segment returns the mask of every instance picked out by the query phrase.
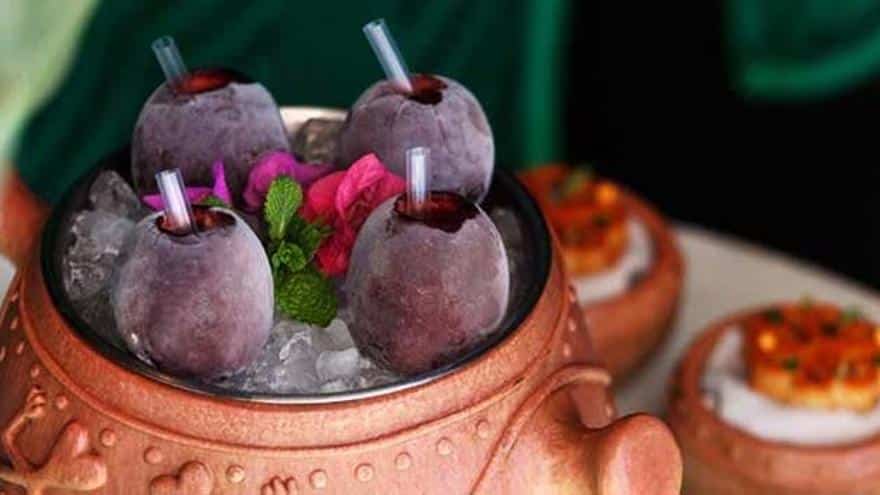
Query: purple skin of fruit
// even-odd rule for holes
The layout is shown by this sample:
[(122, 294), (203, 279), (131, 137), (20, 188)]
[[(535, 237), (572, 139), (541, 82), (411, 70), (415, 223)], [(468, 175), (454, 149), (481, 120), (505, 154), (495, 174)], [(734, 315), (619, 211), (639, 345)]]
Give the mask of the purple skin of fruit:
[(491, 128), (480, 104), (469, 90), (454, 80), (439, 76), (414, 75), (412, 79), (415, 90), (412, 95), (403, 94), (385, 80), (376, 83), (365, 91), (351, 108), (340, 135), (340, 154), (343, 166), (348, 166), (363, 155), (372, 152), (395, 174), (404, 177), (406, 168), (405, 151), (411, 147), (422, 146), (429, 147), (433, 190), (455, 192), (475, 202), (481, 201), (489, 188), (494, 166), (494, 144)]
[(350, 302), (352, 335), (360, 351), (388, 369), (404, 375), (410, 375), (431, 370), (448, 363), (472, 349), (497, 329), (507, 309), (509, 294), (508, 262), (502, 241), (493, 223), (477, 206), (467, 202), (471, 212), (451, 222), (433, 224), (410, 218), (400, 213), (397, 205), (405, 201), (405, 195), (383, 202), (367, 219), (356, 240), (346, 281), (346, 294)]
[(199, 234), (179, 235), (166, 232), (161, 226), (163, 213), (153, 214), (139, 223), (123, 251), (123, 259), (118, 268), (111, 294), (112, 305), (119, 332), (129, 349), (141, 359), (154, 364), (161, 370), (177, 376), (210, 379), (234, 373), (250, 364), (268, 340), (273, 320), (273, 281), (268, 259), (260, 242), (244, 221), (227, 209), (195, 207), (194, 211), (201, 228)]
[(134, 129), (132, 140), (132, 176), (138, 196), (157, 192), (154, 176), (160, 170), (179, 167), (186, 185), (210, 186), (214, 180), (210, 169), (216, 160), (223, 159), (226, 177), (234, 202), (239, 202), (250, 171), (257, 157), (264, 152), (274, 150), (289, 151), (288, 138), (277, 106), (271, 94), (259, 83), (248, 82), (236, 72), (218, 70), (195, 71), (190, 78), (211, 78), (206, 82), (196, 81), (193, 91), (172, 91), (165, 82), (157, 88), (144, 105)]

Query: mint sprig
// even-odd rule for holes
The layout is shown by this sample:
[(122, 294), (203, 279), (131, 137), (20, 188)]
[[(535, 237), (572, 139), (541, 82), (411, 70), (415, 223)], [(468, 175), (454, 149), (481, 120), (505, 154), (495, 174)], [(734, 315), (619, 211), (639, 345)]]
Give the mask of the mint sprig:
[(303, 196), (301, 187), (292, 179), (286, 176), (282, 176), (275, 179), (271, 184), (267, 194), (264, 206), (264, 215), (269, 227), (269, 236), (271, 240), (276, 242), (282, 240), (287, 232), (289, 224), (296, 214), (302, 203)]
[(198, 202), (198, 205), (202, 206), (211, 207), (221, 207), (229, 209), (230, 205), (220, 198), (214, 195), (208, 195)]
[(337, 302), (335, 292), (331, 282), (314, 267), (314, 257), (321, 242), (330, 232), (328, 228), (316, 223), (310, 223), (297, 214), (302, 204), (303, 196), (300, 186), (289, 177), (283, 176), (275, 179), (269, 187), (264, 206), (264, 217), (268, 225), (270, 242), (268, 248), (275, 286), (275, 302), (280, 311), (291, 318), (307, 323), (327, 326), (337, 314)]
[(276, 282), (276, 304), (281, 311), (296, 320), (325, 327), (330, 324), (337, 312), (337, 302), (333, 286), (330, 281), (317, 271), (313, 266), (309, 265), (305, 269), (291, 274)]

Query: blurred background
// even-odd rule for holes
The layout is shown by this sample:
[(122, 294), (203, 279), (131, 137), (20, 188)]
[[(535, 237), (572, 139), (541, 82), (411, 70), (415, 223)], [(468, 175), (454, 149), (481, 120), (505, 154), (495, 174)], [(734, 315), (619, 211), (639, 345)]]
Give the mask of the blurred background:
[(499, 167), (515, 170), (555, 161), (585, 164), (641, 193), (674, 220), (696, 223), (796, 255), (880, 289), (880, 219), (874, 193), (880, 173), (875, 165), (876, 117), (880, 108), (880, 2), (865, 0), (719, 0), (681, 5), (659, 2), (548, 0), (378, 0), (367, 2), (265, 0), (248, 3), (216, 0), (131, 2), (0, 0), (0, 157), (49, 204), (104, 154), (126, 143), (142, 103), (163, 78), (149, 48), (150, 41), (163, 34), (174, 35), (190, 67), (218, 65), (236, 68), (263, 82), (280, 104), (346, 107), (382, 73), (359, 29), (370, 18), (386, 17), (412, 70), (445, 74), (466, 84), (482, 102), (494, 128)]

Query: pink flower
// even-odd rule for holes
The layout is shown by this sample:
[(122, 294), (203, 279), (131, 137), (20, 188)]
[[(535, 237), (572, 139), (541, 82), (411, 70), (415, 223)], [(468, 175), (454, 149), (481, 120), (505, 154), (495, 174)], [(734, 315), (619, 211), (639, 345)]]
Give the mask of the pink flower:
[(332, 171), (332, 165), (318, 164), (300, 164), (293, 155), (280, 151), (273, 151), (264, 154), (259, 158), (257, 163), (250, 171), (247, 184), (243, 193), (244, 209), (251, 212), (257, 211), (263, 207), (266, 195), (273, 180), (277, 177), (283, 175), (289, 176), (297, 182), (304, 188), (308, 186), (316, 180)]
[(306, 193), (301, 215), (308, 221), (322, 221), (333, 228), (333, 233), (323, 241), (316, 254), (317, 267), (327, 276), (336, 276), (344, 274), (348, 267), (349, 257), (359, 230), (370, 213), (380, 204), (386, 200), (403, 192), (405, 188), (405, 181), (387, 170), (374, 154), (368, 154), (356, 161), (348, 170), (333, 173), (322, 178), (313, 183)]
[[(225, 171), (223, 162), (219, 160), (212, 165), (212, 173), (214, 181), (213, 187), (206, 187), (200, 186), (186, 187), (185, 191), (190, 203), (195, 204), (199, 203), (209, 196), (213, 196), (220, 199), (230, 205), (232, 204), (231, 195), (225, 177)], [(149, 207), (154, 210), (158, 211), (163, 209), (164, 205), (160, 194), (144, 195), (141, 200)]]

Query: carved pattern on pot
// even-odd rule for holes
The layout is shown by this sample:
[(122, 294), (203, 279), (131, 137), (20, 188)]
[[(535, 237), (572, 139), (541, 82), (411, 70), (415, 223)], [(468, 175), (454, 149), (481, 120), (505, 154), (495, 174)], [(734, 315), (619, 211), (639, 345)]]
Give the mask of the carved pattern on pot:
[(504, 464), (524, 429), (533, 415), (541, 406), (550, 395), (566, 386), (581, 383), (592, 383), (609, 386), (611, 382), (611, 375), (603, 368), (586, 365), (569, 365), (559, 370), (549, 377), (524, 401), (510, 420), (502, 436), (496, 445), (485, 467), (479, 476), (474, 486), (470, 493), (487, 493), (492, 492), (490, 486), (494, 478), (504, 471)]
[(203, 463), (196, 461), (192, 461), (183, 465), (176, 475), (165, 475), (159, 476), (153, 479), (149, 487), (151, 495), (210, 495), (214, 487), (214, 476), (211, 470)]
[(292, 477), (285, 479), (275, 476), (268, 482), (262, 486), (260, 495), (294, 495), (299, 493), (298, 486), (296, 480)]
[(43, 495), (47, 489), (55, 489), (84, 492), (95, 490), (104, 486), (107, 481), (107, 466), (103, 459), (91, 451), (88, 430), (75, 420), (68, 423), (56, 439), (46, 462), (40, 466), (36, 466), (26, 459), (15, 444), (17, 438), (30, 423), (45, 416), (47, 408), (47, 398), (45, 392), (35, 385), (29, 392), (22, 408), (4, 428), (2, 440), (3, 446), (12, 464), (11, 468), (0, 464), (0, 480), (25, 488), (27, 495)]

